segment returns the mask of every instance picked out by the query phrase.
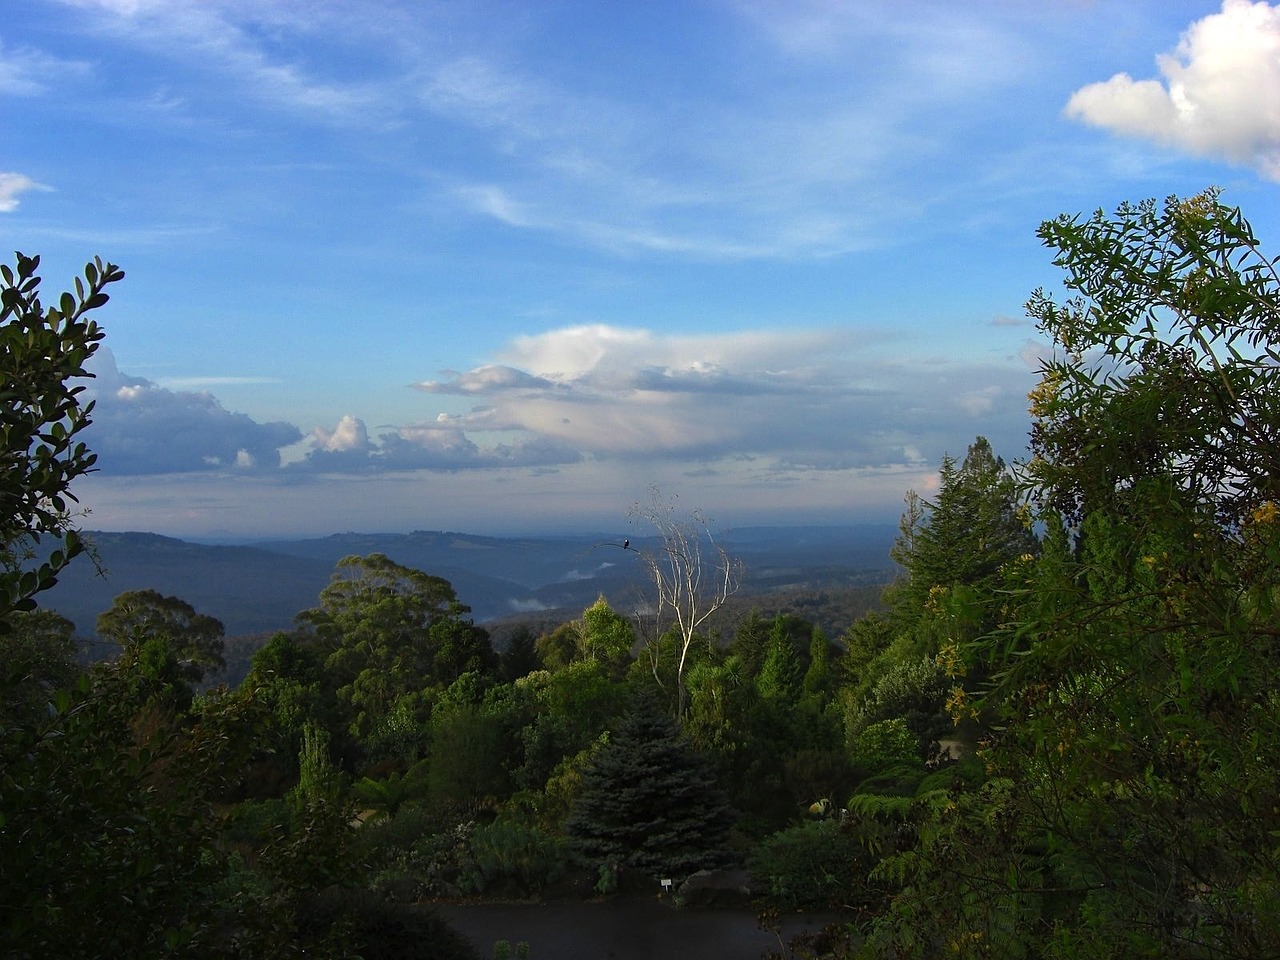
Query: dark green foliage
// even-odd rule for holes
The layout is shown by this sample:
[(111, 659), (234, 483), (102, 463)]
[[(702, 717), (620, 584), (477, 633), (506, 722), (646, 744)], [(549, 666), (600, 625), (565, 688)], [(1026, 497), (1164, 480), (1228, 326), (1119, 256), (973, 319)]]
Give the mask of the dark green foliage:
[(468, 672), (491, 673), (498, 663), (486, 632), (464, 617), (470, 610), (460, 602), (447, 580), (396, 564), (380, 553), (365, 557), (348, 557), (340, 561), (330, 584), (321, 592), (319, 607), (299, 613), (299, 622), (313, 630), (318, 645), (329, 652), (324, 666), (328, 685), (334, 688), (351, 733), (360, 739), (376, 735), (388, 719), (397, 727), (411, 726), (419, 705), (412, 700), (424, 691), (443, 688)]
[(772, 625), (772, 621), (764, 618), (758, 609), (753, 607), (748, 615), (739, 623), (735, 632), (731, 650), (740, 663), (743, 678), (747, 681), (753, 681), (763, 665), (767, 653)]
[(471, 837), (469, 863), (463, 877), (463, 887), (473, 892), (494, 891), (531, 896), (564, 874), (569, 864), (568, 852), (564, 840), (550, 835), (539, 827), (514, 820), (499, 818), (488, 824), (476, 828)]
[(786, 758), (783, 765), (785, 783), (791, 798), (798, 807), (823, 799), (842, 798), (851, 793), (857, 778), (857, 769), (850, 759), (848, 751), (842, 748), (809, 748), (797, 750)]
[(96, 626), (99, 638), (120, 645), (124, 657), (137, 656), (157, 640), (176, 658), (182, 677), (193, 683), (199, 682), (208, 670), (216, 670), (225, 665), (223, 654), (223, 625), (215, 618), (198, 613), (186, 602), (176, 597), (164, 596), (153, 590), (140, 590), (118, 594), (110, 608), (98, 617)]
[(464, 703), (436, 709), (431, 721), (431, 742), (427, 781), (432, 804), (440, 810), (462, 815), (473, 815), (481, 804), (507, 792), (509, 777), (507, 760), (510, 754), (505, 727), (501, 718), (478, 704)]
[(140, 707), (128, 677), (108, 669), (93, 687), (86, 676), (75, 689), (57, 693), (53, 712), (38, 723), (8, 724), (0, 741), (0, 949), (6, 957), (205, 956), (217, 949), (223, 921), (220, 906), (209, 893), (226, 869), (212, 848), (216, 825), (208, 798), (226, 772), (237, 768), (253, 713), (231, 701), (208, 704), (203, 723), (185, 732), (161, 725), (139, 726), (135, 712)]
[(363, 960), (479, 960), (479, 956), (467, 940), (455, 931), (429, 907), (423, 904), (408, 904), (389, 902), (360, 888), (336, 887), (327, 890), (306, 901), (300, 915), (300, 930), (304, 940), (310, 939), (327, 947), (330, 952), (322, 955)]
[(910, 499), (903, 520), (903, 533), (895, 547), (895, 557), (907, 572), (907, 582), (897, 587), (904, 595), (896, 605), (916, 612), (927, 605), (931, 590), (963, 583), (985, 597), (1000, 585), (1003, 568), (1012, 560), (1035, 549), (1035, 539), (1017, 512), (1017, 493), (1015, 480), (1003, 461), (995, 455), (985, 437), (977, 437), (959, 466), (949, 457), (944, 458), (940, 471), (939, 492), (935, 502), (923, 504), (916, 516)]
[(899, 821), (897, 834), (915, 837), (876, 869), (897, 891), (891, 909), (869, 928), (865, 956), (935, 956), (940, 943), (956, 957), (1275, 957), (1280, 950), (1280, 702), (1280, 661), (1275, 644), (1280, 552), (1276, 478), (1280, 475), (1280, 279), (1241, 216), (1209, 193), (1191, 200), (1121, 207), (1113, 217), (1059, 218), (1040, 229), (1077, 297), (1060, 306), (1038, 291), (1027, 308), (1058, 349), (1031, 398), (1035, 423), (1026, 480), (1046, 533), (1041, 556), (1010, 565), (1000, 621), (987, 637), (961, 638), (957, 662), (983, 664), (991, 682), (952, 696), (956, 716), (991, 718), (994, 728), (982, 755), (988, 779), (918, 796)]
[(499, 672), (504, 680), (512, 682), (523, 677), (539, 668), (541, 664), (536, 647), (537, 638), (529, 627), (523, 625), (513, 633), (499, 658)]
[(917, 751), (922, 756), (931, 756), (935, 751), (938, 738), (952, 728), (952, 721), (942, 712), (950, 686), (944, 673), (933, 658), (918, 657), (886, 663), (883, 672), (855, 702), (847, 714), (847, 733), (851, 740), (871, 725), (888, 720), (901, 719), (917, 739)]
[(886, 767), (882, 766), (877, 768), (877, 772), (861, 780), (857, 789), (857, 795), (876, 795), (890, 797), (911, 797), (916, 795), (926, 776), (926, 771), (921, 764), (905, 763)]
[(850, 624), (842, 639), (845, 646), (845, 654), (841, 661), (841, 672), (847, 681), (856, 684), (864, 680), (870, 665), (889, 647), (893, 640), (893, 626), (883, 613), (872, 612)]
[(802, 687), (806, 696), (815, 699), (821, 706), (828, 702), (835, 685), (835, 673), (833, 663), (839, 651), (828, 639), (821, 627), (814, 627), (810, 636), (809, 653), (809, 664), (804, 674)]
[(687, 745), (671, 717), (649, 698), (638, 698), (605, 743), (596, 750), (582, 775), (582, 790), (564, 826), (574, 848), (589, 861), (597, 865), (631, 867), (655, 878), (668, 877), (679, 881), (701, 869), (715, 867), (727, 861), (725, 842), (733, 818), (706, 762)]
[(793, 705), (798, 701), (803, 677), (795, 641), (792, 637), (787, 618), (781, 614), (776, 617), (770, 632), (763, 660), (754, 681), (761, 696), (765, 700)]
[(12, 725), (35, 724), (54, 698), (56, 691), (73, 687), (78, 672), (73, 641), (74, 624), (52, 611), (38, 610), (25, 613), (15, 612), (10, 615), (10, 630), (0, 634), (0, 728)]
[(75, 293), (63, 293), (55, 306), (45, 306), (40, 299), (39, 258), (17, 254), (15, 266), (0, 265), (0, 618), (0, 630), (7, 628), (10, 612), (33, 610), (35, 594), (54, 585), (61, 568), (83, 550), (83, 544), (71, 525), (70, 508), (76, 499), (69, 489), (73, 481), (91, 471), (97, 457), (78, 439), (89, 423), (93, 405), (80, 403), (85, 386), (79, 379), (92, 376), (85, 367), (105, 334), (86, 314), (109, 301), (104, 288), (125, 275), (115, 266), (97, 259), (85, 267), (84, 279), (75, 278)]
[(886, 771), (903, 767), (918, 769), (923, 773), (924, 760), (918, 737), (913, 733), (905, 719), (901, 717), (892, 717), (868, 725), (859, 731), (849, 744), (852, 759), (862, 778), (878, 775)]
[(798, 824), (760, 841), (751, 857), (749, 865), (755, 888), (773, 906), (786, 910), (824, 909), (846, 907), (863, 899), (859, 892), (866, 884), (866, 876), (871, 866), (858, 835), (835, 819)]
[(597, 661), (577, 661), (554, 673), (541, 671), (530, 674), (516, 684), (517, 692), (529, 702), (530, 716), (516, 735), (522, 747), (522, 761), (515, 771), (516, 785), (528, 789), (541, 789), (560, 761), (588, 747), (626, 706), (626, 686), (612, 676), (605, 665)]
[(548, 633), (544, 634), (537, 639), (535, 647), (538, 659), (543, 668), (553, 671), (560, 670), (577, 659), (580, 653), (577, 642), (577, 633), (572, 623), (564, 623)]

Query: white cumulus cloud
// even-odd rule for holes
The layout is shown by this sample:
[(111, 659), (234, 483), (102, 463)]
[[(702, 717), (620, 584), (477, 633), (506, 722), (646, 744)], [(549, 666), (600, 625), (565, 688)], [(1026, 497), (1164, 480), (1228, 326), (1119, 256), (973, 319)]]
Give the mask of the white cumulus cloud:
[(347, 415), (342, 418), (332, 431), (319, 426), (313, 430), (314, 449), (330, 452), (353, 451), (366, 451), (369, 445), (369, 438), (365, 423), (357, 417)]
[(145, 379), (120, 372), (111, 349), (101, 346), (88, 364), (95, 377), (86, 384), (86, 398), (95, 401), (91, 424), (84, 435), (89, 448), (99, 454), (98, 467), (107, 475), (169, 474), (225, 470), (264, 470), (279, 467), (279, 450), (301, 439), (301, 433), (294, 425), (282, 422), (260, 423), (244, 414), (229, 412), (208, 392), (172, 391)]
[(1224, 0), (1222, 10), (1191, 24), (1174, 51), (1156, 57), (1161, 79), (1136, 80), (1126, 72), (1081, 88), (1070, 99), (1065, 110), (1069, 116), (1125, 136), (1143, 138), (1199, 156), (1219, 157), (1255, 168), (1265, 176), (1280, 182), (1280, 6), (1246, 0)]

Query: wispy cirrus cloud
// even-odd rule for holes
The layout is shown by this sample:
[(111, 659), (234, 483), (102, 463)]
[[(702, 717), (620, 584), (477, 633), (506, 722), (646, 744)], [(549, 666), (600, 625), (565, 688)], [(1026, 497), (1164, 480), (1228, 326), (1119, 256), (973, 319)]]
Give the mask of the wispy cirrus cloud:
[(380, 107), (388, 102), (383, 80), (327, 76), (325, 64), (307, 55), (308, 45), (322, 57), (331, 50), (335, 40), (381, 32), (374, 27), (381, 18), (361, 17), (355, 8), (240, 3), (236, 0), (62, 0), (66, 4), (96, 15), (90, 27), (105, 30), (130, 44), (221, 75), (235, 85), (237, 95), (263, 103), (307, 112), (317, 117), (363, 125), (385, 115)]
[[(963, 133), (973, 118), (989, 112), (992, 100), (1038, 66), (1033, 45), (1000, 17), (976, 18), (944, 7), (906, 18), (896, 3), (835, 4), (813, 0), (792, 4), (724, 3), (701, 15), (717, 38), (696, 61), (643, 65), (632, 83), (584, 83), (574, 70), (547, 70), (565, 56), (567, 41), (485, 3), (458, 6), (382, 5), (374, 18), (362, 3), (252, 4), (234, 0), (63, 0), (84, 11), (91, 28), (223, 82), (226, 96), (358, 134), (360, 161), (425, 182), (431, 210), (442, 200), (475, 221), (627, 257), (681, 258), (717, 262), (827, 258), (894, 245), (940, 201), (919, 190), (915, 174), (932, 164), (957, 165), (956, 137), (966, 137), (966, 156), (981, 139)], [(200, 106), (153, 90), (146, 101), (153, 110), (199, 117)], [(981, 183), (1006, 155), (995, 144), (971, 160), (970, 183)], [(447, 145), (466, 142), (465, 163)]]
[(0, 213), (12, 212), (18, 208), (21, 194), (33, 191), (48, 191), (54, 189), (23, 174), (15, 172), (0, 172)]
[(0, 96), (34, 97), (44, 94), (49, 88), (49, 79), (53, 76), (83, 75), (89, 72), (90, 66), (84, 61), (54, 56), (46, 52), (28, 47), (11, 47), (0, 41)]

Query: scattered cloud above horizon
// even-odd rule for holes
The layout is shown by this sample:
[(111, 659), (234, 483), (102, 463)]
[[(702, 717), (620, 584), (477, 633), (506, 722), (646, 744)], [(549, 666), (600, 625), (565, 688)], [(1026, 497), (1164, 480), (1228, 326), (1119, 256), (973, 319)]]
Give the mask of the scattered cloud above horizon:
[(1221, 11), (1190, 24), (1174, 51), (1155, 57), (1161, 79), (1135, 80), (1129, 73), (1118, 73), (1107, 81), (1090, 84), (1073, 93), (1065, 109), (1069, 116), (1123, 136), (1140, 138), (1198, 156), (1220, 158), (1251, 167), (1273, 181), (1280, 181), (1280, 5), (1244, 0), (1224, 0)]
[[(878, 352), (879, 338), (846, 330), (741, 331), (718, 336), (674, 335), (598, 324), (515, 338), (501, 353), (508, 364), (493, 364), (414, 385), (424, 398), (462, 396), (475, 402), (465, 413), (429, 412), (426, 418), (372, 429), (356, 414), (345, 415), (336, 425), (313, 427), (303, 452), (283, 464), (285, 473), (303, 475), (559, 468), (591, 460), (701, 464), (704, 471), (727, 462), (751, 463), (758, 474), (921, 466), (922, 456), (936, 460), (958, 436), (990, 435), (1008, 442), (1025, 434), (1025, 394), (1035, 374), (1027, 362), (1012, 355), (1000, 362), (960, 362), (923, 354), (911, 360)], [(208, 392), (173, 390), (120, 372), (109, 349), (96, 356), (90, 395), (97, 403), (90, 441), (108, 475), (269, 470), (282, 466), (281, 451), (303, 441), (303, 432), (289, 423), (262, 423), (227, 410)]]
[(14, 248), (40, 253), (53, 282), (99, 251), (129, 273), (101, 317), (109, 336), (88, 391), (99, 402), (87, 443), (102, 456), (88, 487), (120, 516), (158, 516), (175, 529), (396, 526), (419, 510), (455, 511), (484, 524), (608, 514), (656, 479), (718, 506), (817, 519), (896, 502), (907, 487), (925, 490), (943, 453), (958, 455), (980, 433), (1010, 462), (1025, 453), (1028, 392), (1047, 349), (1018, 309), (1031, 291), (1059, 277), (1034, 228), (1043, 218), (1222, 184), (1266, 238), (1280, 215), (1280, 0), (1092, 0), (1065, 4), (728, 0), (689, 4), (531, 4), (516, 0), (28, 0), (6, 19), (0, 50), (0, 100), (6, 116), (0, 215)]
[(98, 456), (97, 469), (106, 474), (136, 476), (228, 470), (242, 472), (269, 470), (280, 466), (280, 450), (303, 439), (298, 428), (285, 422), (257, 423), (246, 415), (228, 412), (209, 392), (171, 391), (143, 378), (128, 376), (119, 370), (111, 349), (100, 346), (88, 365), (95, 378), (87, 382), (85, 396), (95, 404), (91, 424), (85, 434), (91, 448)]

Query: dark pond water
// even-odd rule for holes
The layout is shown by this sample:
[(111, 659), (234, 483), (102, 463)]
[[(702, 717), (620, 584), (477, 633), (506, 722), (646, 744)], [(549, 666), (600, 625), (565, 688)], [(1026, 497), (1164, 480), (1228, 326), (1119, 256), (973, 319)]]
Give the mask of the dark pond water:
[[(529, 944), (529, 960), (725, 960), (755, 960), (779, 948), (778, 938), (771, 932), (759, 930), (756, 912), (749, 909), (676, 909), (654, 897), (629, 896), (603, 901), (554, 901), (546, 903), (495, 903), (435, 904), (436, 908), (457, 930), (470, 939), (483, 959), (492, 958), (495, 941), (508, 940), (514, 947), (520, 940)], [(804, 930), (816, 930), (832, 919), (822, 916), (784, 917), (784, 938)]]

